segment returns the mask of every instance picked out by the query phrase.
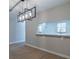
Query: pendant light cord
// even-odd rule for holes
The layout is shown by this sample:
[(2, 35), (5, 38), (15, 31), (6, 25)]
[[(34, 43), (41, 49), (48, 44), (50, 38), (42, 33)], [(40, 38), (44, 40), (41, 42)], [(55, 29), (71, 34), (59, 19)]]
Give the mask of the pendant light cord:
[(24, 12), (23, 9), (24, 9), (23, 6), (24, 6), (23, 3), (25, 2), (22, 2), (22, 13)]

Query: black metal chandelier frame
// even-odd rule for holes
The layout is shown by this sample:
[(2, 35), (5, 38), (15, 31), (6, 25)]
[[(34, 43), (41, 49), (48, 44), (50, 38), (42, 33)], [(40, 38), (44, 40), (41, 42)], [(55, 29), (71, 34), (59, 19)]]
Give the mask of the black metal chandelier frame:
[[(23, 12), (19, 12), (18, 16), (17, 14), (18, 17), (17, 18), (21, 15), (25, 13), (30, 11), (31, 12), (33, 13), (32, 17), (31, 15), (30, 18), (26, 18), (25, 20), (25, 18), (22, 20), (17, 20), (17, 22), (22, 22), (27, 20), (31, 20), (36, 17), (36, 6), (33, 7), (29, 9), (25, 8)], [(22, 2), (26, 1), (25, 0), (22, 0), (18, 1), (10, 10), (9, 8), (10, 13), (16, 6)]]
[[(25, 8), (24, 12), (21, 13), (20, 11), (19, 15), (16, 16), (19, 16), (27, 12), (31, 11), (31, 13), (33, 9), (34, 10), (34, 14), (29, 18), (22, 20), (17, 20), (19, 21), (17, 22), (22, 22), (27, 20), (31, 20), (36, 17), (36, 7), (35, 6), (31, 8), (26, 10)], [(16, 18), (18, 19), (18, 17)]]

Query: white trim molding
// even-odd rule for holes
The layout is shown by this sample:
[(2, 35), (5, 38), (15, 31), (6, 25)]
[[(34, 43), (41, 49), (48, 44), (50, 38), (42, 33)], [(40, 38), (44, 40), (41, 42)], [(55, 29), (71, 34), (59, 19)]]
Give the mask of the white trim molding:
[(38, 49), (49, 53), (57, 55), (65, 58), (70, 59), (70, 56), (69, 56), (59, 53), (52, 51), (50, 51), (46, 49), (35, 46), (27, 43), (25, 45)]
[(19, 43), (26, 42), (23, 40), (20, 41), (10, 42), (9, 45)]

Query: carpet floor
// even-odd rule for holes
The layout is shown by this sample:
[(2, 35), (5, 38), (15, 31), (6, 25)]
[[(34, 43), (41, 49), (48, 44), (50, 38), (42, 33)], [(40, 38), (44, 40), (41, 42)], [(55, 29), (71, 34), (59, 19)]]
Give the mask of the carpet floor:
[(22, 43), (18, 43), (20, 44), (13, 44), (9, 46), (9, 59), (67, 59), (53, 54), (51, 54), (40, 50), (27, 46), (26, 46)]

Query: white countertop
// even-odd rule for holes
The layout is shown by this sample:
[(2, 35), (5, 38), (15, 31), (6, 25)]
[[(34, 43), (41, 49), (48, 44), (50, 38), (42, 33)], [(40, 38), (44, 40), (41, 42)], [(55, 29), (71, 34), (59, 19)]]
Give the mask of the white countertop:
[(70, 37), (70, 35), (68, 34), (61, 34), (57, 33), (53, 34), (43, 33), (36, 33), (36, 35), (47, 36), (63, 36)]

